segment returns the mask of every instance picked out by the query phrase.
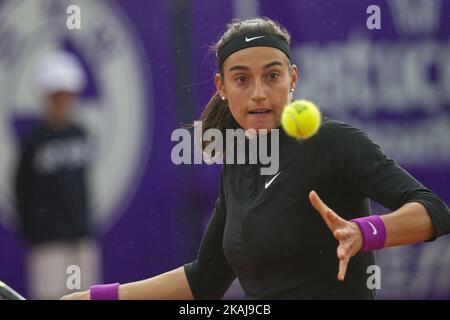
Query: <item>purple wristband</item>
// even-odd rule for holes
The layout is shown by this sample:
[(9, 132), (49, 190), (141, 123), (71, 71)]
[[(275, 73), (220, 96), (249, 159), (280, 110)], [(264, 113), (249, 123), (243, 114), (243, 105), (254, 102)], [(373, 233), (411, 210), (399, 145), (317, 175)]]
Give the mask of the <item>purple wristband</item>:
[(119, 283), (115, 283), (113, 284), (95, 285), (90, 288), (90, 296), (91, 300), (117, 300), (119, 299), (118, 294)]
[(357, 224), (361, 231), (363, 239), (363, 246), (361, 252), (369, 251), (374, 250), (380, 249), (384, 247), (386, 239), (386, 229), (384, 223), (381, 218), (377, 215), (373, 215), (367, 217), (359, 218), (351, 220)]

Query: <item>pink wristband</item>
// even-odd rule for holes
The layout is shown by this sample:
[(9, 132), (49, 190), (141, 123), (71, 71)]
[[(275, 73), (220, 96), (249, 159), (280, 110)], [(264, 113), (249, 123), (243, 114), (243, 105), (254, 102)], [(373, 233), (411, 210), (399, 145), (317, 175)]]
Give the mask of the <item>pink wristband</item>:
[(113, 284), (95, 285), (90, 288), (90, 296), (91, 300), (117, 300), (119, 299), (118, 294), (119, 283), (115, 283)]
[(387, 235), (386, 234), (386, 229), (384, 223), (381, 218), (377, 215), (374, 215), (366, 217), (350, 220), (357, 224), (361, 231), (363, 239), (363, 246), (361, 252), (369, 251), (374, 250), (380, 249), (384, 247)]

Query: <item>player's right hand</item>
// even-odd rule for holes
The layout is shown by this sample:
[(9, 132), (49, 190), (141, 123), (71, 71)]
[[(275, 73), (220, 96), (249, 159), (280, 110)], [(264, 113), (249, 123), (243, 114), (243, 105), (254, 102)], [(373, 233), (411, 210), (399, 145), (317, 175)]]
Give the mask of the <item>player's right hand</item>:
[(63, 296), (60, 300), (90, 300), (90, 292), (88, 291), (83, 291), (79, 292), (75, 292), (75, 293)]

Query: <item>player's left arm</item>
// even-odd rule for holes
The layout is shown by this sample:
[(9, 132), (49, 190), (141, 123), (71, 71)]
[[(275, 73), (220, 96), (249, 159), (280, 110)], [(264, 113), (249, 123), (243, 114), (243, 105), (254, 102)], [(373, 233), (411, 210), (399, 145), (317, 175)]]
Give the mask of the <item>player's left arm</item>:
[[(391, 159), (362, 131), (346, 124), (340, 124), (329, 130), (330, 134), (322, 136), (324, 142), (337, 147), (326, 149), (330, 156), (335, 159), (336, 170), (340, 175), (339, 183), (344, 183), (352, 194), (372, 199), (392, 211), (388, 214), (380, 216), (382, 225), (375, 226), (380, 219), (368, 220), (354, 222), (343, 219), (324, 203), (313, 190), (309, 195), (311, 204), (321, 215), (334, 236), (339, 242), (337, 253), (340, 263), (338, 279), (343, 281), (349, 259), (361, 250), (373, 250), (370, 242), (364, 243), (365, 238), (360, 228), (365, 226), (369, 228), (381, 243), (381, 247), (403, 245), (432, 240), (443, 235), (450, 233), (450, 211), (442, 199), (423, 185)], [(374, 247), (380, 248), (378, 241)], [(372, 228), (382, 228), (376, 231)]]
[(424, 205), (418, 202), (411, 202), (405, 204), (397, 210), (396, 210), (391, 213), (380, 216), (384, 223), (386, 228), (386, 234), (387, 234), (385, 246), (388, 247), (409, 244), (426, 241), (430, 239), (434, 236), (434, 229), (432, 221)]
[[(405, 204), (391, 213), (380, 216), (386, 228), (386, 238), (385, 247), (395, 246), (415, 243), (428, 240), (434, 236), (434, 231), (433, 224), (426, 209), (421, 203), (415, 202), (411, 202)], [(339, 242), (337, 250), (337, 254), (339, 261), (339, 266), (338, 279), (343, 282), (350, 258), (360, 251), (363, 245), (363, 237), (360, 229), (355, 222), (345, 220), (337, 214), (322, 201), (315, 191), (309, 193), (310, 202), (322, 217), (330, 230)]]

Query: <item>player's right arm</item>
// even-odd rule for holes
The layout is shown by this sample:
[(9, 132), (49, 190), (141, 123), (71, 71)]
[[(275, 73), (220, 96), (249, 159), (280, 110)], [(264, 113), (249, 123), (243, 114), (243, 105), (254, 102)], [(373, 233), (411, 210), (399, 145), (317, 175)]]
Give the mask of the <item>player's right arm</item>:
[[(118, 295), (119, 299), (130, 299), (134, 300), (143, 299), (159, 299), (163, 300), (178, 299), (180, 300), (197, 299), (203, 300), (208, 299), (220, 299), (230, 286), (236, 275), (226, 259), (223, 246), (224, 232), (226, 217), (225, 201), (222, 182), (221, 184), (220, 194), (215, 204), (214, 211), (203, 236), (197, 256), (197, 259), (181, 267), (163, 274), (141, 281), (120, 285)], [(62, 298), (64, 299), (90, 299), (89, 291), (71, 294)]]
[[(157, 276), (140, 281), (120, 285), (118, 291), (120, 300), (193, 300), (193, 295), (187, 279), (184, 267), (180, 267), (178, 268)], [(83, 291), (64, 296), (61, 300), (90, 300), (90, 295), (89, 291)]]

